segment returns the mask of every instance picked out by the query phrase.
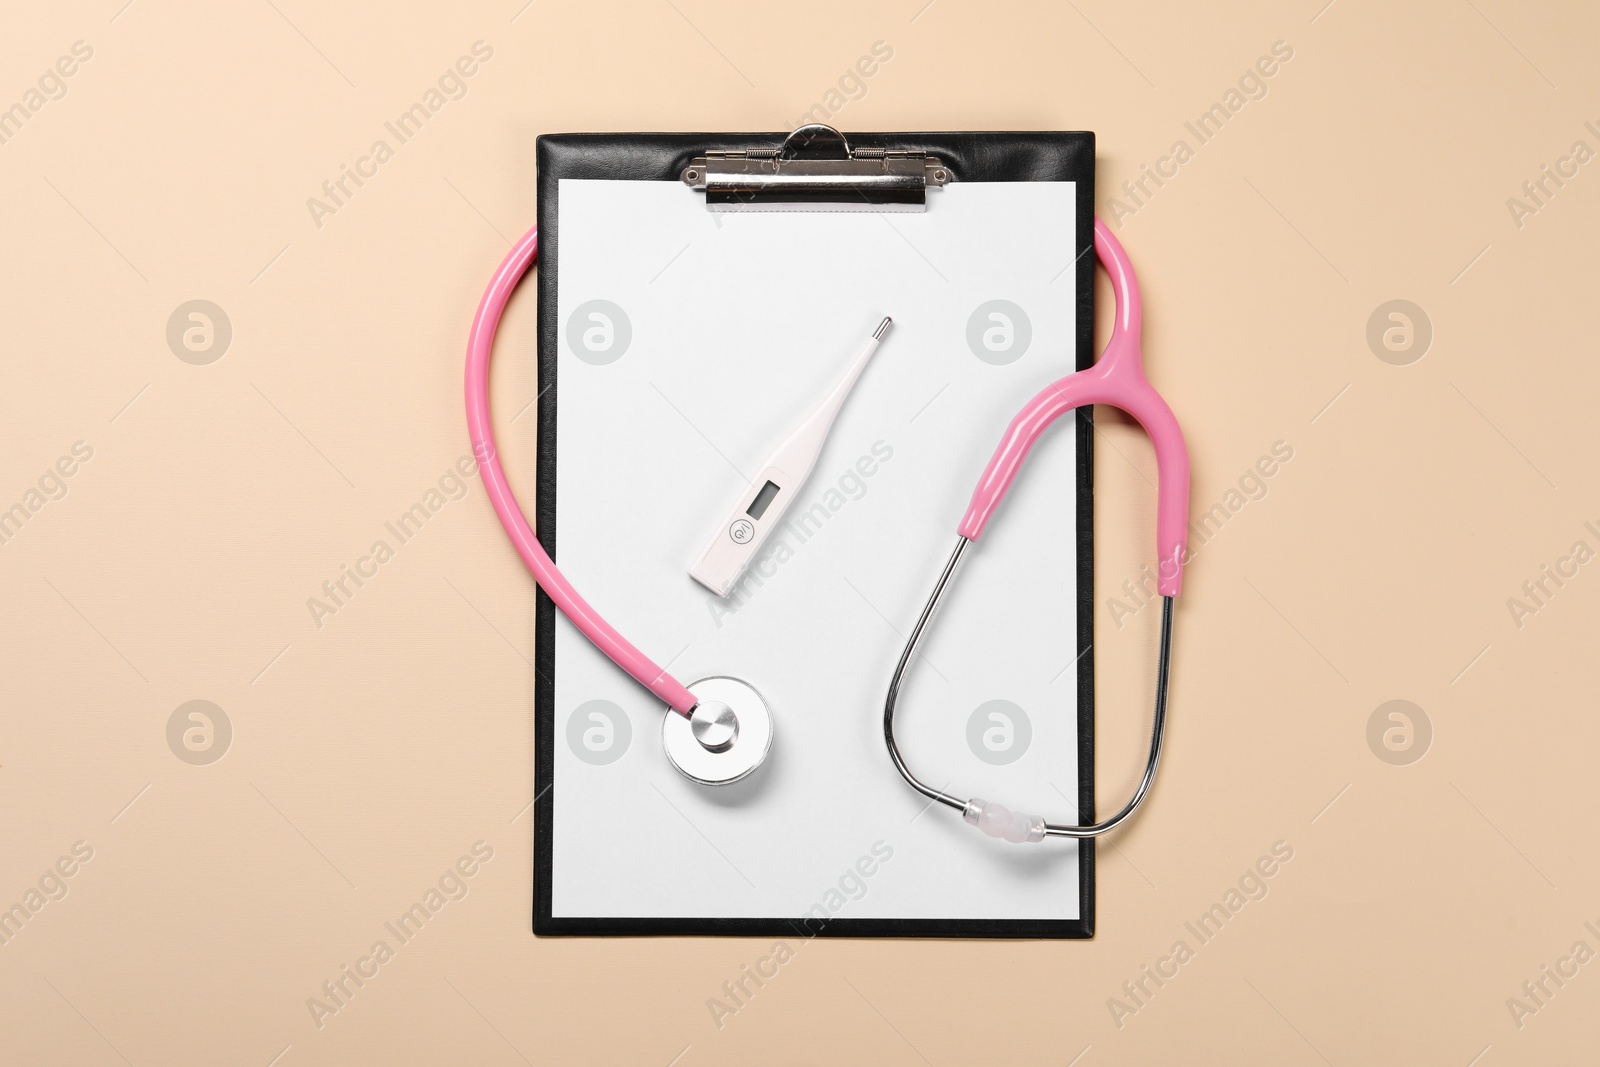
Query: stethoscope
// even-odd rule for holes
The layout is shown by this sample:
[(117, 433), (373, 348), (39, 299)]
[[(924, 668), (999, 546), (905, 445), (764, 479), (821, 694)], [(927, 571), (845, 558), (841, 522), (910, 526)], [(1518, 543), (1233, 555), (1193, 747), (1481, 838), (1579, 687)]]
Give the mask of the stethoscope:
[[(1096, 364), (1052, 383), (1031, 400), (1013, 420), (982, 475), (960, 527), (957, 544), (909, 638), (891, 679), (884, 714), (884, 737), (895, 768), (921, 794), (962, 812), (964, 820), (991, 835), (1015, 842), (1043, 840), (1047, 836), (1096, 837), (1128, 820), (1147, 796), (1159, 763), (1164, 735), (1174, 601), (1181, 588), (1181, 569), (1186, 557), (1189, 459), (1175, 416), (1144, 377), (1140, 344), (1142, 312), (1138, 282), (1124, 250), (1102, 221), (1095, 220), (1095, 251), (1112, 279), (1118, 305), (1112, 338)], [(1133, 415), (1153, 441), (1158, 466), (1158, 588), (1163, 604), (1154, 725), (1145, 771), (1133, 798), (1113, 817), (1089, 826), (1053, 824), (977, 798), (963, 799), (924, 784), (909, 770), (894, 738), (894, 717), (902, 678), (968, 546), (979, 537), (1036, 440), (1061, 415), (1085, 404), (1110, 404)], [(770, 708), (754, 688), (740, 679), (719, 675), (684, 685), (634, 647), (582, 598), (545, 551), (517, 503), (498, 458), (489, 403), (488, 380), (494, 340), (509, 297), (537, 257), (537, 228), (518, 241), (497, 269), (479, 305), (469, 337), (466, 370), (467, 423), (475, 457), (491, 504), (524, 563), (558, 609), (611, 660), (669, 706), (661, 734), (667, 757), (684, 776), (706, 785), (728, 784), (745, 778), (762, 764), (771, 748), (773, 724)]]

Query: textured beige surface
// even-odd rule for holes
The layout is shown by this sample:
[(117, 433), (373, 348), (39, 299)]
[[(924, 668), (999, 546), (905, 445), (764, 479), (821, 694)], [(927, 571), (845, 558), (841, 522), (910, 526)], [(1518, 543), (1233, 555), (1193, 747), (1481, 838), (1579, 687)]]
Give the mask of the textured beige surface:
[[(1578, 540), (1600, 550), (1593, 323), (1600, 163), (1562, 163), (1578, 140), (1600, 151), (1599, 14), (1584, 3), (1231, 3), (1200, 5), (907, 2), (754, 6), (698, 0), (358, 7), (275, 0), (219, 5), (100, 0), (10, 7), (0, 39), (0, 106), (40, 104), (0, 147), (4, 388), (0, 390), (0, 507), (40, 505), (0, 550), (0, 906), (40, 906), (0, 950), (0, 1060), (8, 1064), (891, 1063), (1543, 1064), (1592, 1062), (1600, 984), (1600, 870), (1593, 851), (1597, 562), (1561, 564)], [(1169, 759), (1148, 814), (1101, 851), (1098, 936), (1092, 943), (809, 942), (719, 1030), (706, 1004), (772, 945), (746, 940), (536, 941), (531, 935), (532, 589), (478, 489), (448, 504), (320, 629), (305, 605), (466, 452), (459, 381), (465, 331), (486, 274), (534, 215), (534, 136), (547, 131), (785, 127), (818, 102), (846, 129), (1068, 128), (1098, 132), (1102, 211), (1144, 164), (1178, 169), (1121, 218), (1148, 293), (1147, 366), (1184, 421), (1195, 462), (1194, 517), (1220, 502), (1229, 516), (1193, 563), (1180, 613)], [(1127, 789), (1144, 728), (1156, 612), (1113, 621), (1109, 599), (1150, 554), (1153, 463), (1138, 434), (1107, 416), (1098, 459), (1102, 803)], [(479, 40), (494, 50), (449, 102), (318, 227), (306, 205)], [(515, 303), (495, 388), (513, 478), (529, 486), (533, 435), (532, 299)], [(1435, 336), (1421, 361), (1392, 366), (1368, 348), (1368, 317), (1392, 298), (1425, 308)], [(209, 366), (179, 361), (164, 336), (173, 309), (200, 298), (226, 309), (232, 345)], [(233, 725), (226, 757), (198, 767), (168, 749), (168, 718), (187, 700), (214, 701)], [(1395, 766), (1368, 747), (1368, 718), (1394, 698), (1420, 705), (1433, 728), (1425, 759)], [(1207, 144), (1186, 129), (1281, 40), (1293, 53)], [(403, 946), (384, 929), (465, 856), (467, 891)], [(336, 1013), (315, 1022), (306, 1001), (384, 938), (398, 948)], [(1546, 565), (1577, 571), (1520, 621), (1507, 604)], [(1205, 943), (1188, 928), (1241, 881), (1256, 894)], [(1278, 441), (1293, 449), (1256, 501), (1227, 494)], [(852, 100), (826, 94), (879, 40), (894, 51)], [(1577, 172), (1521, 211), (1506, 204), (1545, 164)], [(81, 40), (93, 57), (27, 96)], [(1245, 875), (1279, 842), (1293, 857), (1260, 882)], [(1177, 973), (1129, 997), (1145, 965)]]

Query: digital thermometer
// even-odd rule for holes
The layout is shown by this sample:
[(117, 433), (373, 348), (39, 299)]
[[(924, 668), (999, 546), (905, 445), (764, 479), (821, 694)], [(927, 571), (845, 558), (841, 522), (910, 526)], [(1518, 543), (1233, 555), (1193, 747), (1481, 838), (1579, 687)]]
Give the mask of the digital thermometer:
[(706, 547), (690, 569), (689, 575), (721, 598), (726, 596), (782, 517), (816, 463), (832, 425), (845, 400), (891, 324), (891, 318), (885, 316), (825, 401), (776, 449), (713, 534)]

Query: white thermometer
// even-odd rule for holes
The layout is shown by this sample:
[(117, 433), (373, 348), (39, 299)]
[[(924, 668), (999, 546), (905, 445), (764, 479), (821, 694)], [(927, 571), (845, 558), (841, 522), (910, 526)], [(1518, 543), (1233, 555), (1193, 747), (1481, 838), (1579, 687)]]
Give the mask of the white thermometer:
[(814, 467), (832, 425), (845, 400), (891, 324), (891, 318), (885, 316), (825, 401), (776, 449), (725, 518), (688, 574), (721, 598), (726, 596), (782, 517)]

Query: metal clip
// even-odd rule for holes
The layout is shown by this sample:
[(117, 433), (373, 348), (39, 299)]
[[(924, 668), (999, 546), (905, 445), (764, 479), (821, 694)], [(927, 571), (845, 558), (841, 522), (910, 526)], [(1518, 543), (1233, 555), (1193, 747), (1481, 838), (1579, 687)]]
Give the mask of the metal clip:
[(749, 211), (856, 211), (925, 212), (927, 188), (943, 186), (952, 178), (949, 169), (937, 158), (920, 151), (901, 151), (867, 147), (852, 150), (843, 134), (824, 124), (809, 124), (789, 134), (782, 147), (710, 151), (691, 160), (681, 173), (681, 180), (691, 188), (705, 191), (707, 209), (716, 212)]

